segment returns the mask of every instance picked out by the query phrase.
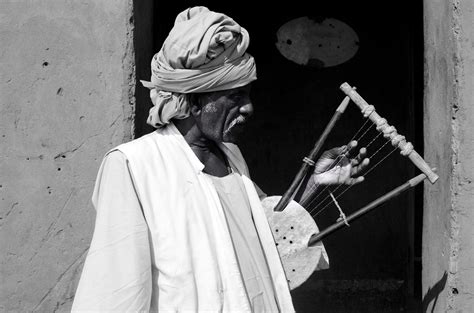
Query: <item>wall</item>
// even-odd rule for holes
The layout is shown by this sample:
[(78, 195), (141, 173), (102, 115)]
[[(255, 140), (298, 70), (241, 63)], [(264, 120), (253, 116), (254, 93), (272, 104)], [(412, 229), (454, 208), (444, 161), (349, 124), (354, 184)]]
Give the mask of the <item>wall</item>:
[(423, 244), (423, 302), (425, 309), (430, 312), (472, 312), (474, 308), (474, 227), (474, 212), (473, 208), (474, 198), (474, 104), (474, 41), (474, 28), (472, 22), (474, 18), (474, 3), (470, 1), (459, 1), (425, 0), (425, 148), (425, 155), (438, 169), (441, 179), (434, 185), (425, 184), (425, 202)]
[(0, 263), (1, 269), (0, 312), (52, 312), (69, 310), (77, 282), (92, 233), (95, 213), (91, 205), (90, 198), (96, 174), (104, 153), (114, 146), (131, 138), (134, 102), (134, 59), (132, 40), (132, 1), (2, 1), (0, 5), (0, 59), (0, 99), (1, 103), (0, 126), (0, 239), (1, 248)]

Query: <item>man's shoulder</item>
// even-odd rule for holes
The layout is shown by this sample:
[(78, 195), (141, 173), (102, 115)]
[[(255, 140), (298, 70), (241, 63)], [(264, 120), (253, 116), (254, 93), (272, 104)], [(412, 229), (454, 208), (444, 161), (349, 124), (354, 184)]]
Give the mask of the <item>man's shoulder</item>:
[(141, 147), (142, 146), (146, 146), (151, 141), (155, 140), (157, 136), (157, 132), (155, 131), (144, 135), (140, 137), (127, 142), (121, 144), (111, 149), (111, 151), (118, 150), (124, 151), (136, 149)]
[(154, 132), (147, 134), (140, 137), (124, 143), (118, 145), (108, 151), (105, 156), (107, 157), (111, 154), (117, 154), (113, 152), (120, 152), (128, 160), (133, 157), (137, 155), (141, 155), (146, 154), (150, 151), (149, 147), (152, 142), (158, 140), (153, 137), (157, 137), (157, 134)]
[(168, 125), (168, 126), (161, 128), (130, 141), (119, 145), (109, 151), (109, 153), (113, 151), (121, 151), (129, 161), (133, 161), (160, 160), (169, 158), (174, 151), (179, 148), (180, 141), (176, 138), (181, 135)]

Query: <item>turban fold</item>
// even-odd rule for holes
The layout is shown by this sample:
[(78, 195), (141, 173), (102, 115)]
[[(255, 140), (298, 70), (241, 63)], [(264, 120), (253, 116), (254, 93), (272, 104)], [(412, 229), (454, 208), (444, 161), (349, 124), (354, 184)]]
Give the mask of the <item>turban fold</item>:
[(256, 79), (256, 68), (254, 58), (245, 52), (249, 44), (249, 36), (247, 31), (232, 19), (224, 14), (213, 12), (204, 7), (193, 7), (182, 12), (177, 16), (174, 26), (165, 41), (161, 49), (153, 58), (151, 64), (152, 77), (150, 82), (142, 81), (143, 85), (150, 89), (150, 96), (154, 105), (150, 112), (148, 123), (155, 127), (160, 127), (166, 124), (173, 118), (181, 119), (189, 116), (188, 94), (217, 91), (241, 87)]

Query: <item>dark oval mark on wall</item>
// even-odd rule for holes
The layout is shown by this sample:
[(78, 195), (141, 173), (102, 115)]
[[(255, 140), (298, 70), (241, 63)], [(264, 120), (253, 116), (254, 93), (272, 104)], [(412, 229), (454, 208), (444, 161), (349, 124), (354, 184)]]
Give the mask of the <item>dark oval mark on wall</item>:
[(289, 60), (301, 65), (305, 65), (318, 68), (335, 66), (345, 62), (352, 58), (358, 50), (359, 46), (359, 39), (356, 33), (350, 26), (343, 22), (333, 18), (325, 18), (311, 19), (307, 17), (301, 17), (289, 21), (280, 27), (277, 33), (277, 41), (276, 45), (280, 53)]

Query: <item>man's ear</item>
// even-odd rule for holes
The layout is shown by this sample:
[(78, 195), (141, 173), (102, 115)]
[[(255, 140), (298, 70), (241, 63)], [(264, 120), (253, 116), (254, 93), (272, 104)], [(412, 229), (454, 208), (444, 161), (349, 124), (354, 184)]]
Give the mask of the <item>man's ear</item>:
[(201, 115), (201, 111), (202, 111), (199, 105), (193, 104), (192, 103), (190, 110), (191, 115), (194, 117), (199, 117)]
[(199, 117), (201, 113), (201, 106), (199, 101), (199, 97), (195, 94), (191, 94), (189, 95), (190, 109), (190, 114), (194, 117)]

